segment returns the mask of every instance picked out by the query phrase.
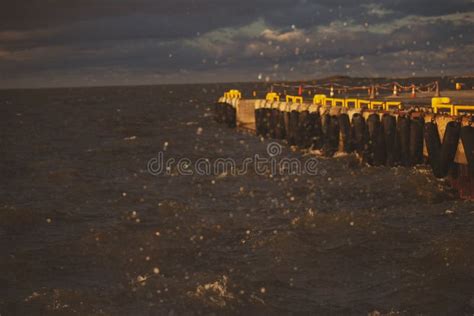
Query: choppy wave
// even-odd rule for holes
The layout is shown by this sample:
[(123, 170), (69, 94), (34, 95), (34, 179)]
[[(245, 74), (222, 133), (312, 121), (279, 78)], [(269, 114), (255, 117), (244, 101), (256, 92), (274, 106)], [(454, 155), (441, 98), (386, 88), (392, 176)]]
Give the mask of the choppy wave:
[[(352, 155), (319, 161), (326, 171), (325, 175), (274, 176), (258, 174), (201, 176), (152, 176), (146, 171), (147, 161), (162, 150), (175, 158), (230, 157), (241, 159), (252, 153), (265, 154), (268, 141), (213, 123), (210, 106), (225, 86), (163, 86), (154, 87), (10, 91), (0, 92), (2, 126), (0, 168), (2, 173), (0, 211), (0, 270), (0, 314), (135, 314), (300, 314), (369, 314), (373, 315), (418, 314), (473, 314), (474, 307), (474, 203), (458, 200), (445, 181), (436, 179), (421, 166), (413, 169), (363, 166)], [(297, 157), (310, 154), (291, 149), (283, 144), (283, 155)]]

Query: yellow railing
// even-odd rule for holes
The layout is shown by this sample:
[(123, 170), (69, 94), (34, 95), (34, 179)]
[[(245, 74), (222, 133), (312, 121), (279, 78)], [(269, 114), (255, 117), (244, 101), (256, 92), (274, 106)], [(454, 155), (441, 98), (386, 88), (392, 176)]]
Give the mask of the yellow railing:
[(357, 104), (357, 108), (360, 109), (366, 108), (369, 109), (370, 107), (370, 105), (371, 101), (363, 100), (358, 99)]
[[(456, 105), (451, 103), (451, 99), (447, 97), (436, 97), (432, 98), (432, 108), (434, 113), (439, 113), (440, 111), (444, 112), (448, 112), (448, 114), (453, 115), (459, 115), (463, 113), (464, 112), (468, 112), (474, 114), (474, 105)], [(442, 111), (444, 110), (449, 110), (447, 111)]]
[(339, 106), (344, 107), (345, 103), (345, 100), (340, 98), (333, 98), (332, 105), (333, 106)]
[(229, 90), (229, 91), (224, 93), (224, 98), (232, 99), (236, 98), (237, 99), (241, 99), (241, 92), (238, 90), (236, 90), (232, 89), (234, 90)]
[(432, 106), (437, 105), (447, 105), (451, 104), (451, 99), (448, 97), (433, 97), (432, 100)]
[[(323, 94), (316, 94), (313, 98), (313, 104), (333, 106), (339, 106), (349, 108), (361, 109), (364, 108), (372, 110), (379, 110), (379, 109), (388, 111), (393, 108), (400, 109), (402, 108), (402, 103), (398, 101), (382, 101), (366, 100), (354, 98), (342, 99), (344, 98), (328, 98)], [(438, 113), (442, 112), (451, 115), (460, 115), (465, 113), (474, 114), (474, 105), (455, 105), (451, 103), (451, 99), (447, 97), (434, 97), (432, 100), (432, 108), (434, 113)], [(224, 93), (224, 98), (231, 99), (241, 99), (242, 95), (239, 90), (232, 89)], [(286, 102), (297, 103), (303, 103), (303, 96), (298, 96), (286, 95)], [(274, 92), (270, 92), (266, 94), (266, 100), (271, 101), (280, 101), (280, 96)]]
[(303, 98), (300, 96), (296, 96), (286, 95), (286, 102), (299, 103), (303, 103)]
[(333, 106), (333, 98), (325, 98), (323, 104), (323, 105), (328, 106)]
[(385, 110), (385, 102), (381, 101), (371, 101), (369, 105), (369, 109), (374, 110), (381, 110), (379, 109)]
[(440, 113), (440, 108), (441, 110), (445, 109), (450, 110), (447, 112), (451, 115), (454, 115), (454, 108), (452, 104), (440, 104), (436, 105), (432, 105), (433, 111), (435, 113)]
[(293, 98), (293, 102), (296, 103), (303, 103), (303, 97), (301, 96), (294, 96)]
[(474, 114), (474, 105), (454, 105), (454, 115), (458, 115), (463, 112), (469, 112), (470, 114)]
[(397, 109), (401, 109), (402, 107), (402, 103), (397, 101), (389, 101), (385, 102), (385, 110), (388, 111), (392, 108), (390, 107), (396, 107)]
[(451, 102), (450, 98), (446, 97), (435, 97), (433, 98), (432, 99), (432, 108), (434, 113), (439, 113), (439, 110), (443, 110), (447, 109), (449, 114), (452, 115), (454, 115), (454, 111), (453, 106), (451, 103)]
[(280, 101), (280, 97), (277, 93), (271, 92), (266, 94), (266, 100), (271, 101)]
[(350, 99), (345, 99), (344, 107), (349, 108), (354, 108), (354, 109), (358, 108), (358, 99), (354, 98)]
[(314, 94), (313, 100), (313, 104), (319, 104), (324, 105), (325, 103), (326, 95), (322, 94), (316, 94), (315, 96)]
[(347, 108), (359, 109), (364, 108), (374, 110), (384, 110), (388, 111), (394, 108), (401, 109), (402, 107), (402, 103), (397, 101), (386, 101), (388, 102), (380, 101), (373, 101), (361, 99), (353, 98), (341, 99), (343, 98), (328, 98), (324, 95), (315, 95), (313, 98), (313, 104), (318, 104), (328, 106), (341, 106)]

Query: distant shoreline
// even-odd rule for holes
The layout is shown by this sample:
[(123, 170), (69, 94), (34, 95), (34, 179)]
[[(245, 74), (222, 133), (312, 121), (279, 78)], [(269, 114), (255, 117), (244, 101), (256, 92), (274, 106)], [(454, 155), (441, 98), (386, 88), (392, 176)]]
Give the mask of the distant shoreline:
[(128, 85), (124, 84), (100, 85), (71, 86), (43, 87), (21, 88), (4, 88), (0, 87), (0, 91), (23, 90), (27, 91), (34, 90), (46, 90), (69, 89), (95, 89), (121, 87), (142, 87), (165, 86), (175, 87), (184, 86), (194, 86), (199, 85), (206, 86), (213, 85), (217, 86), (234, 85), (245, 85), (270, 86), (275, 83), (310, 84), (335, 82), (333, 83), (360, 84), (369, 84), (384, 83), (396, 81), (401, 83), (418, 84), (435, 81), (439, 81), (441, 90), (454, 90), (454, 83), (459, 82), (465, 85), (465, 90), (470, 90), (474, 89), (474, 75), (448, 76), (405, 77), (358, 77), (340, 76), (339, 75), (306, 80), (296, 81), (292, 80), (286, 81), (268, 81), (270, 82), (258, 81), (214, 82), (196, 83), (167, 83), (157, 84), (153, 83), (147, 84), (132, 84)]

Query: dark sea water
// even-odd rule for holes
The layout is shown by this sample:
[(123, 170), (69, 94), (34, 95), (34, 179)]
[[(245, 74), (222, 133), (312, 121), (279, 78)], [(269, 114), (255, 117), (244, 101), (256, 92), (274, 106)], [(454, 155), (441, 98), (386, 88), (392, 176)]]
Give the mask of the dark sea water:
[[(354, 157), (319, 158), (324, 175), (257, 175), (254, 171), (243, 175), (220, 174), (204, 176), (150, 175), (146, 163), (163, 149), (166, 157), (197, 159), (227, 157), (240, 160), (255, 153), (265, 154), (269, 142), (213, 122), (212, 105), (228, 86), (201, 86), (114, 87), (110, 88), (0, 91), (0, 315), (144, 315), (251, 314), (376, 315), (382, 314), (405, 315), (472, 315), (474, 311), (474, 203), (458, 200), (445, 181), (435, 179), (425, 167), (411, 169), (360, 166)], [(284, 157), (304, 158), (309, 154), (292, 150), (282, 143)]]

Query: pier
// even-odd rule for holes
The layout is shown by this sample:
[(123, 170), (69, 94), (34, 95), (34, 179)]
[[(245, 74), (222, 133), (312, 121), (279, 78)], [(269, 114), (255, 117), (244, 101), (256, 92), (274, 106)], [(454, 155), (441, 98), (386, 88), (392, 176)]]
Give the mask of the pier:
[(350, 154), (355, 153), (362, 161), (375, 166), (399, 166), (410, 167), (421, 164), (429, 164), (436, 178), (448, 178), (452, 186), (456, 188), (462, 198), (474, 199), (474, 119), (474, 91), (443, 91), (443, 97), (432, 87), (425, 91), (395, 92), (391, 95), (376, 96), (373, 90), (369, 98), (362, 98), (349, 94), (335, 97), (332, 86), (330, 87), (331, 96), (310, 93), (304, 94), (301, 87), (296, 95), (285, 94), (269, 91), (263, 99), (251, 99), (243, 98), (239, 90), (228, 90), (218, 101), (215, 106), (215, 120), (229, 126), (248, 131), (262, 137), (285, 140), (289, 145), (304, 149), (310, 148), (320, 150), (322, 155), (329, 157), (342, 153)]

